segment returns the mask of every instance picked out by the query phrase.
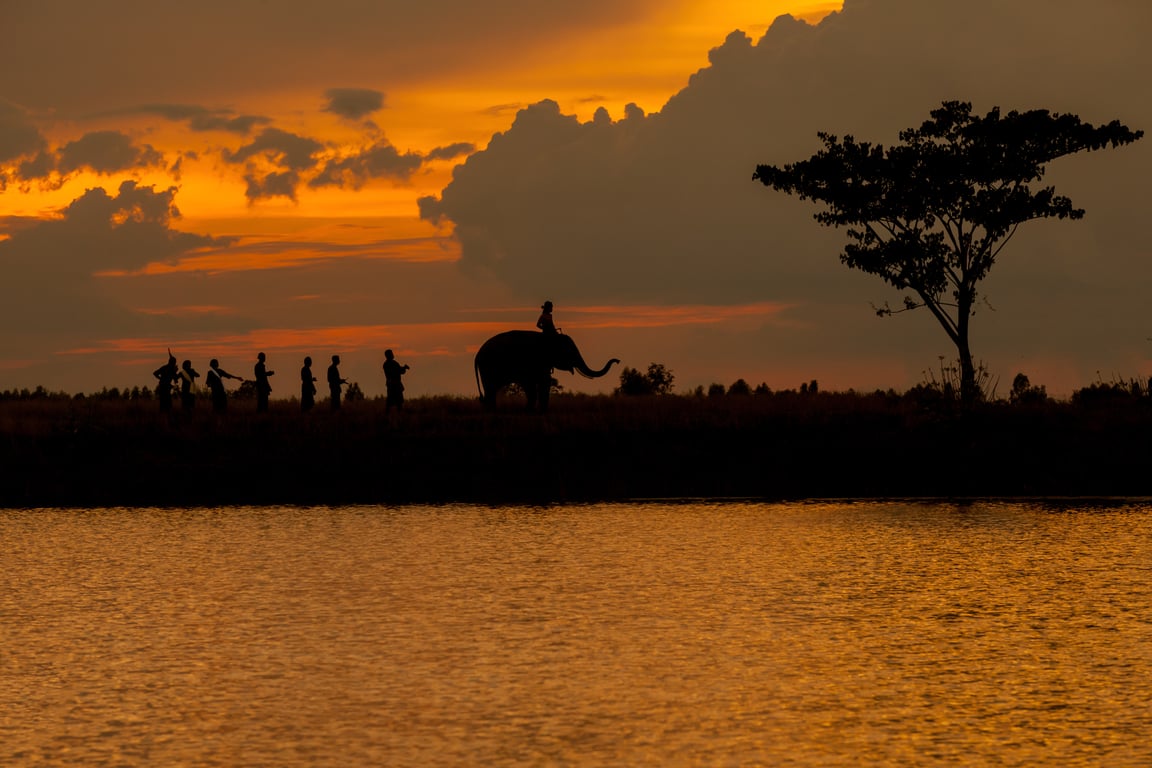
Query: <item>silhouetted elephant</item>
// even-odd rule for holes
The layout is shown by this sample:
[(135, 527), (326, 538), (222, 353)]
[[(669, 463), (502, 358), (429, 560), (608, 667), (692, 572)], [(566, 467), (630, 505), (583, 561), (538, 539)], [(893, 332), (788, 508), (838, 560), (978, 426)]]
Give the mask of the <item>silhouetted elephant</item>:
[(475, 359), (475, 369), (481, 401), (491, 407), (498, 392), (514, 382), (526, 393), (528, 409), (534, 409), (538, 404), (541, 411), (546, 409), (552, 380), (551, 375), (553, 369), (580, 374), (588, 378), (603, 377), (619, 359), (612, 358), (599, 370), (589, 369), (574, 341), (566, 335), (523, 330), (514, 330), (497, 334), (486, 341), (477, 352)]

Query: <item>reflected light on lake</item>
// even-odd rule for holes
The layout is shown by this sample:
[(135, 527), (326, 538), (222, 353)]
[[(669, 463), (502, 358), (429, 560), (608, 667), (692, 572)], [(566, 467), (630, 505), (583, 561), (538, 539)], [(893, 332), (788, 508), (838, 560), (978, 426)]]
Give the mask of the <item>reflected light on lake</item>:
[(436, 507), (0, 510), (4, 562), (0, 586), (0, 766), (144, 766), (540, 766), (821, 766), (959, 764), (1152, 765), (1152, 504), (1142, 503), (833, 503), (645, 503), (538, 508)]

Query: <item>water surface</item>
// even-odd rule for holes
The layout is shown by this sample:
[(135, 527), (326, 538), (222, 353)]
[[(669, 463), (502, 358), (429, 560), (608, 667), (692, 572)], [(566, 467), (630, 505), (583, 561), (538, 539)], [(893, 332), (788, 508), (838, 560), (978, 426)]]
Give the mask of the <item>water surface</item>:
[(0, 510), (0, 765), (89, 766), (627, 766), (1040, 765), (1149, 765), (1152, 757), (1152, 505), (1142, 502), (1106, 504), (841, 502), (797, 504), (712, 503), (634, 504), (539, 508), (414, 507), (43, 510)]

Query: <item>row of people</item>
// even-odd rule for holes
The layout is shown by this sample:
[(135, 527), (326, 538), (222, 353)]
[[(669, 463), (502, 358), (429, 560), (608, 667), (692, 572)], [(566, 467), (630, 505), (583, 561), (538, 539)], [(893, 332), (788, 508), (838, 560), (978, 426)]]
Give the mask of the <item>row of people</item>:
[[(265, 353), (259, 352), (251, 380), (230, 373), (221, 368), (217, 359), (211, 359), (205, 382), (210, 392), (213, 409), (218, 412), (226, 411), (227, 394), (223, 380), (231, 379), (254, 384), (257, 412), (268, 411), (268, 403), (272, 388), (269, 380), (276, 372), (267, 368)], [(175, 356), (169, 351), (168, 362), (152, 373), (158, 381), (157, 396), (161, 412), (171, 411), (174, 393), (178, 391), (183, 411), (193, 410), (195, 402), (195, 380), (201, 376), (193, 367), (190, 360), (185, 360), (178, 368)], [(402, 407), (404, 387), (402, 377), (410, 370), (410, 366), (396, 361), (392, 349), (387, 349), (383, 366), (386, 385), (386, 410)], [(301, 385), (300, 401), (302, 410), (307, 411), (314, 407), (317, 391), (316, 378), (312, 373), (312, 357), (305, 357), (300, 373)], [(340, 375), (339, 366), (341, 361), (339, 355), (333, 355), (327, 374), (331, 410), (339, 410), (343, 387), (349, 382)]]
[[(183, 410), (192, 410), (195, 402), (195, 379), (201, 375), (193, 369), (190, 361), (186, 359), (178, 369), (170, 349), (168, 363), (155, 371), (154, 376), (159, 380), (157, 391), (161, 411), (170, 411), (172, 407), (173, 390), (178, 388)], [(387, 349), (383, 368), (386, 384), (386, 410), (402, 407), (404, 387), (401, 378), (410, 369), (410, 365), (402, 365), (395, 360), (393, 350)], [(223, 379), (249, 381), (221, 369), (217, 359), (210, 360), (206, 383), (210, 391), (214, 411), (223, 412), (228, 402)], [(258, 412), (267, 411), (271, 387), (268, 379), (276, 372), (267, 370), (265, 353), (259, 352), (254, 369), (254, 381)], [(311, 369), (312, 357), (305, 357), (301, 373), (301, 390), (300, 401), (302, 410), (307, 411), (314, 407), (317, 390)], [(340, 407), (342, 388), (347, 382), (339, 374), (340, 357), (334, 354), (327, 372), (331, 408), (336, 411)], [(560, 333), (552, 318), (553, 301), (545, 301), (541, 308), (542, 312), (535, 326), (546, 334), (555, 335)]]

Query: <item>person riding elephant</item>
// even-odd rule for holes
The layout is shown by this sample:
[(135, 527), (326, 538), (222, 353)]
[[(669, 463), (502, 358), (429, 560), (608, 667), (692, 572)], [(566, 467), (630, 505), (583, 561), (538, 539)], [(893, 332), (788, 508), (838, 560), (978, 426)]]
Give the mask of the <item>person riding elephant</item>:
[(474, 365), (481, 402), (488, 406), (493, 405), (497, 394), (510, 384), (516, 384), (526, 393), (528, 409), (546, 410), (551, 386), (553, 370), (561, 370), (591, 378), (603, 377), (619, 359), (613, 357), (599, 371), (589, 368), (572, 338), (562, 334), (551, 335), (535, 331), (514, 330), (497, 334), (486, 341), (477, 352)]

